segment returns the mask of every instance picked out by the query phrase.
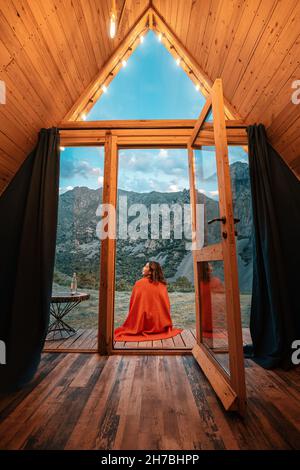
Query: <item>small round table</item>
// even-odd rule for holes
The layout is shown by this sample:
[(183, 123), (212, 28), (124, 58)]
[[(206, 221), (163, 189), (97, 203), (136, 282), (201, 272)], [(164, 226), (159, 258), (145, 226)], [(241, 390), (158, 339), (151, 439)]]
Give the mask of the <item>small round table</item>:
[(64, 339), (69, 337), (75, 334), (76, 330), (65, 322), (63, 318), (75, 308), (81, 302), (89, 299), (91, 295), (84, 293), (78, 293), (74, 294), (68, 293), (63, 293), (61, 294), (52, 295), (50, 307), (50, 314), (54, 319), (49, 326), (47, 334), (47, 341), (51, 340)]

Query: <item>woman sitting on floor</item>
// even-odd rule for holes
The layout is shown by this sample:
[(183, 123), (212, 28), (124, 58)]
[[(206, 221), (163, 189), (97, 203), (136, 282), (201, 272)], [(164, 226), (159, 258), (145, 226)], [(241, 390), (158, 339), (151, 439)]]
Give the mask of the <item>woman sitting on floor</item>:
[(173, 328), (170, 311), (170, 303), (165, 279), (160, 264), (154, 261), (150, 261), (143, 267), (143, 278), (137, 281), (134, 286), (131, 296), (128, 315), (123, 325), (115, 329), (115, 341), (130, 341), (135, 342), (167, 339), (181, 333), (182, 329)]

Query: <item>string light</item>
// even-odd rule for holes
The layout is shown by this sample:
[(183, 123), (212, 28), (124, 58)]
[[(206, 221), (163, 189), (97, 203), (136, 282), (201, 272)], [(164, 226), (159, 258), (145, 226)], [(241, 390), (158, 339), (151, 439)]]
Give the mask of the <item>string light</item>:
[(104, 93), (108, 92), (107, 91), (107, 89), (106, 85), (103, 84), (101, 88)]
[(125, 67), (126, 67), (127, 63), (127, 62), (124, 58), (122, 61), (122, 66)]
[(111, 15), (110, 22), (110, 36), (112, 40), (115, 37), (116, 33), (116, 16), (113, 12)]
[(140, 42), (143, 43), (144, 41), (144, 37), (142, 34), (140, 37)]
[(180, 66), (181, 60), (181, 58), (177, 58), (176, 61), (177, 66)]
[(85, 113), (83, 113), (81, 114), (81, 118), (84, 122), (85, 121), (87, 117)]
[(159, 42), (163, 41), (162, 40), (162, 33), (159, 33), (158, 38)]
[(110, 16), (110, 29), (109, 27), (110, 37), (113, 39), (115, 37), (116, 33), (116, 24), (117, 16), (116, 9), (115, 0), (113, 0), (112, 4), (112, 8)]
[(200, 86), (198, 83), (195, 87), (198, 92), (200, 90)]

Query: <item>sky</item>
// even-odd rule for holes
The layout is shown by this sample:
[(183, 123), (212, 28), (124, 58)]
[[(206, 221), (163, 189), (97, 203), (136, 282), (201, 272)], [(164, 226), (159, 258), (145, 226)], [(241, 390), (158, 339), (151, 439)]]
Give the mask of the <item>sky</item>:
[[(107, 93), (103, 94), (88, 114), (87, 120), (136, 119), (192, 119), (198, 117), (205, 101), (204, 97), (180, 66), (178, 67), (174, 59), (164, 46), (159, 42), (156, 34), (150, 31), (145, 37), (144, 42), (140, 44), (108, 87)], [(187, 152), (182, 149), (128, 149), (119, 151), (119, 175), (118, 180), (119, 188), (129, 190), (141, 192), (159, 191), (164, 192), (181, 190), (189, 187)], [(70, 190), (77, 186), (86, 186), (93, 189), (101, 187), (103, 182), (104, 149), (100, 147), (72, 147), (64, 150), (61, 154), (60, 193)], [(201, 180), (198, 187), (212, 197), (217, 197), (216, 190), (216, 182), (212, 178), (215, 173), (215, 159), (213, 149), (207, 148), (196, 156), (196, 162), (201, 162)], [(234, 161), (242, 161), (247, 162), (247, 155), (241, 148), (230, 147), (230, 164)]]

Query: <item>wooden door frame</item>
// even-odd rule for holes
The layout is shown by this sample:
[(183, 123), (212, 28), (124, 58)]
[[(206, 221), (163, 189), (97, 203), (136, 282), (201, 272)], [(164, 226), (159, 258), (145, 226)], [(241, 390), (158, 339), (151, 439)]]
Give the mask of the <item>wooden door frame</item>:
[[(197, 197), (196, 192), (194, 152), (193, 148), (197, 148), (197, 137), (205, 124), (205, 120), (212, 107), (213, 113), (213, 123), (217, 165), (218, 183), (223, 187), (227, 197), (224, 202), (221, 193), (219, 202), (221, 215), (226, 217), (226, 226), (227, 238), (223, 238), (221, 243), (205, 247), (200, 250), (193, 250), (194, 280), (196, 303), (196, 321), (197, 343), (193, 349), (192, 353), (209, 380), (223, 404), (226, 410), (238, 410), (242, 416), (245, 412), (246, 396), (243, 345), (240, 312), (240, 299), (234, 293), (239, 292), (236, 256), (235, 230), (232, 209), (232, 199), (228, 153), (228, 139), (226, 129), (222, 83), (221, 79), (217, 79), (213, 85), (211, 95), (209, 95), (197, 121), (188, 142), (189, 169), (190, 183), (190, 191), (192, 210), (192, 227), (195, 244), (197, 240), (197, 230), (196, 209)], [(228, 344), (230, 376), (227, 375), (223, 368), (202, 341), (200, 292), (199, 285), (199, 267), (202, 259), (214, 261), (222, 260), (224, 264), (224, 270), (226, 281), (226, 303), (228, 334)]]
[[(65, 121), (60, 124), (59, 129), (61, 146), (66, 147), (77, 146), (104, 146), (105, 151), (104, 166), (103, 203), (108, 202), (116, 205), (117, 189), (117, 166), (118, 150), (128, 148), (188, 148), (188, 143), (192, 137), (197, 120), (123, 120), (101, 121)], [(123, 350), (113, 349), (112, 338), (112, 333), (114, 302), (115, 258), (116, 240), (101, 240), (100, 278), (99, 297), (100, 295), (99, 309), (98, 352), (103, 355), (118, 354), (191, 354), (191, 350), (178, 349), (174, 350), (153, 349)], [(225, 120), (228, 145), (243, 146), (247, 145), (246, 123), (240, 120)], [(193, 141), (194, 146), (214, 145), (215, 140), (213, 123), (203, 123)]]

